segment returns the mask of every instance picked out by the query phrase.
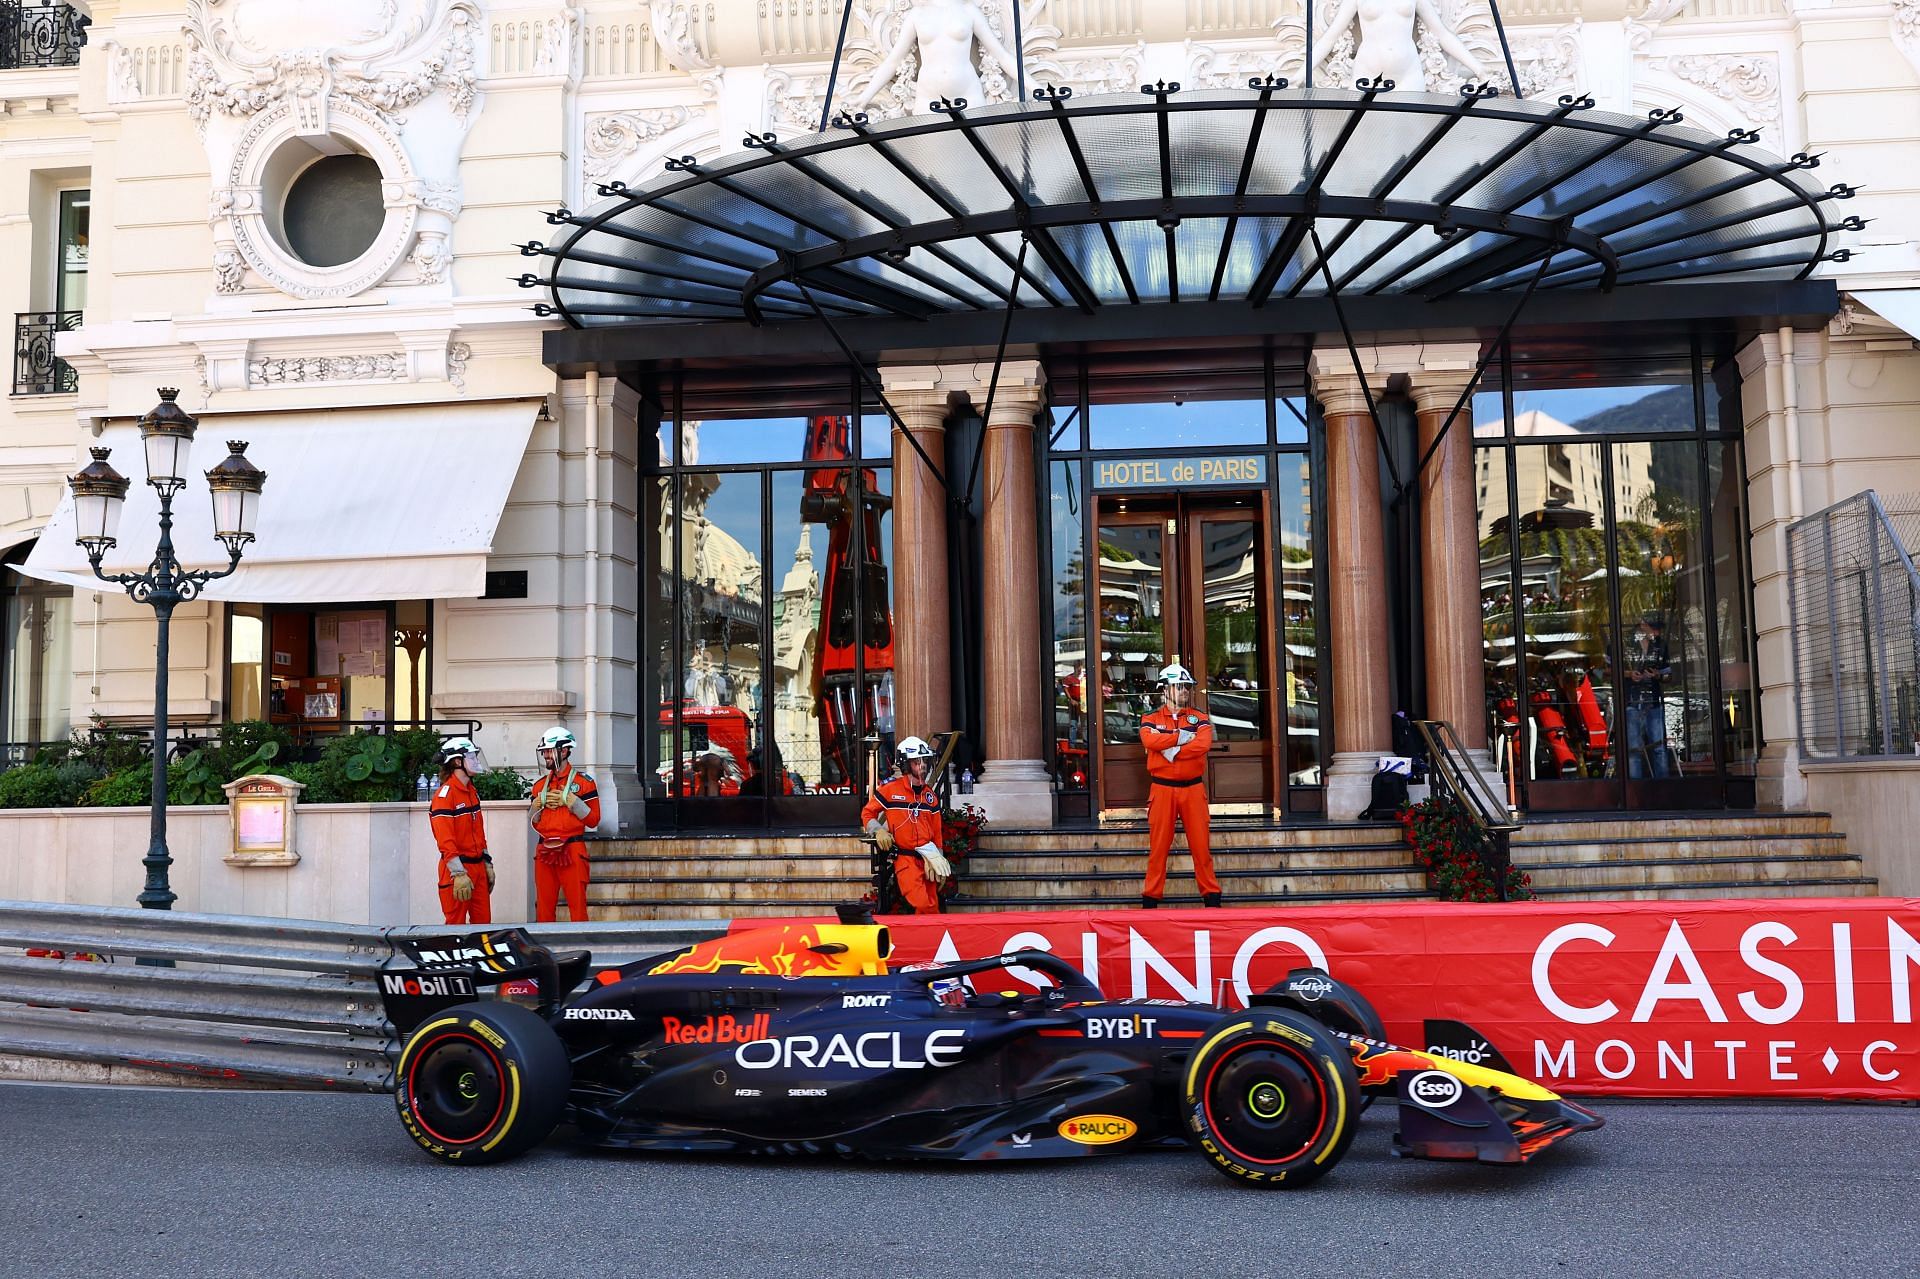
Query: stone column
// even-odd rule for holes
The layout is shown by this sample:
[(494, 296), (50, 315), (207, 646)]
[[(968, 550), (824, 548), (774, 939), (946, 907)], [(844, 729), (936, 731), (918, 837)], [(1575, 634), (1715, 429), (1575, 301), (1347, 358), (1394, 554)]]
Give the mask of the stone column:
[(1351, 372), (1334, 372), (1331, 355), (1316, 352), (1312, 360), (1313, 392), (1321, 404), (1326, 427), (1330, 636), (1334, 714), (1334, 754), (1325, 773), (1326, 815), (1336, 820), (1354, 820), (1369, 805), (1375, 760), (1390, 747), (1389, 628), (1384, 571), (1385, 555), (1377, 439), (1362, 387)]
[[(1419, 477), (1427, 716), (1452, 723), (1462, 744), (1477, 756), (1485, 756), (1488, 748), (1478, 538), (1471, 403), (1457, 417)], [(1426, 456), (1472, 375), (1469, 369), (1414, 373), (1412, 390), (1416, 408), (1420, 457)], [(1485, 768), (1492, 764), (1489, 756), (1480, 761)]]
[[(948, 496), (941, 483), (896, 426), (893, 451), (893, 600), (895, 643), (895, 721), (897, 737), (926, 735), (951, 729), (950, 583), (948, 569)], [(937, 369), (888, 368), (880, 370), (888, 401), (922, 450), (945, 472), (945, 425), (950, 393), (938, 385)]]
[[(983, 499), (983, 682), (987, 767), (974, 797), (990, 819), (1003, 826), (1047, 826), (1052, 824), (1052, 786), (1046, 763), (1047, 727), (1050, 711), (1043, 696), (1042, 663), (1046, 645), (1041, 614), (1035, 478), (1034, 423), (1041, 404), (1044, 375), (1038, 361), (1010, 361), (1003, 365), (986, 426), (980, 488)], [(975, 405), (986, 410), (987, 387), (978, 385), (971, 393)]]

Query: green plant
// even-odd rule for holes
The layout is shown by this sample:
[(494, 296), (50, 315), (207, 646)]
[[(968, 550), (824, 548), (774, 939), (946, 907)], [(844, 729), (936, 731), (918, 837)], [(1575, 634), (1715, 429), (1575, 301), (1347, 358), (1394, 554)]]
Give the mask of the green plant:
[(339, 802), (324, 778), (318, 765), (300, 762), (290, 762), (276, 768), (275, 772), (290, 781), (300, 783), (304, 788), (300, 795), (300, 803), (305, 804), (333, 803)]
[(496, 768), (474, 775), (473, 782), (477, 793), (483, 801), (513, 801), (527, 799), (531, 790), (531, 783), (517, 771), (510, 768)]
[[(1488, 836), (1474, 825), (1464, 806), (1449, 795), (1435, 794), (1420, 803), (1401, 810), (1399, 816), (1406, 842), (1413, 848), (1416, 859), (1427, 870), (1431, 886), (1443, 900), (1489, 902), (1500, 899), (1495, 875), (1487, 868)], [(1508, 900), (1532, 900), (1531, 876), (1512, 866), (1507, 871)]]
[[(291, 735), (281, 727), (262, 720), (248, 720), (227, 724), (221, 729), (218, 750), (219, 768), (226, 773), (226, 780), (232, 780), (258, 770), (258, 762), (290, 760), (295, 752)], [(253, 758), (269, 746), (273, 746), (257, 762)]]
[(62, 807), (68, 802), (60, 770), (53, 765), (42, 763), (27, 763), (0, 773), (0, 808), (13, 809)]
[(135, 807), (149, 805), (151, 798), (151, 767), (142, 763), (113, 772), (95, 781), (79, 799), (80, 805), (88, 807)]
[(357, 732), (332, 739), (322, 750), (318, 776), (330, 798), (328, 802), (389, 802), (412, 799), (416, 777), (428, 770), (429, 762), (440, 746), (438, 735), (420, 729), (391, 734)]
[(270, 739), (261, 742), (251, 753), (238, 759), (232, 759), (230, 751), (211, 746), (200, 747), (170, 762), (167, 773), (168, 804), (220, 804), (226, 802), (224, 783), (257, 772), (280, 753), (280, 743)]
[(104, 777), (140, 764), (148, 759), (146, 738), (96, 726), (91, 729), (73, 729), (67, 748), (67, 757), (89, 765), (96, 777)]

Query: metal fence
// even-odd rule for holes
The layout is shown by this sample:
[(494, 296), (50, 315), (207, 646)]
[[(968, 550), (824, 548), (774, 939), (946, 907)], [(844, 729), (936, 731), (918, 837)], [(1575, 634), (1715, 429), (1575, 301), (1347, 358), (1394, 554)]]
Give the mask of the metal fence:
[(93, 20), (64, 0), (0, 0), (0, 70), (34, 67), (76, 66), (86, 41), (86, 28)]
[(1909, 550), (1920, 536), (1920, 498), (1882, 498), (1870, 489), (1793, 524), (1788, 531), (1788, 574), (1793, 623), (1796, 700), (1801, 750), (1810, 758), (1836, 760), (1920, 754), (1920, 578)]
[[(358, 1091), (389, 1091), (399, 1046), (377, 995), (377, 975), (394, 957), (394, 937), (458, 932), (441, 926), (373, 927), (278, 919), (0, 901), (0, 1054), (141, 1068), (236, 1082)], [(554, 949), (590, 949), (598, 966), (611, 966), (687, 945), (726, 930), (728, 920), (540, 925), (534, 935)]]

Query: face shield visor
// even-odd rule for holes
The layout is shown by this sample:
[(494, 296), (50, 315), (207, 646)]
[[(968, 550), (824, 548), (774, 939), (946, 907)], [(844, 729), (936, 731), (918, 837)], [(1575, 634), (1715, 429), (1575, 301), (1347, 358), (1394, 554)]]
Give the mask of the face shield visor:
[(489, 771), (489, 765), (482, 750), (477, 748), (464, 753), (464, 766), (467, 772), (477, 775)]
[(564, 746), (542, 746), (537, 749), (537, 757), (541, 768), (545, 771), (552, 772), (564, 762), (561, 756), (563, 752), (570, 752), (570, 747)]

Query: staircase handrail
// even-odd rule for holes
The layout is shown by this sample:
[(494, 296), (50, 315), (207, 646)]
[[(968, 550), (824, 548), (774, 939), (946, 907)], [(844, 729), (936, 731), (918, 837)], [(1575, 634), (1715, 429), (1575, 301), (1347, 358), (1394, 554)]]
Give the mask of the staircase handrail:
[(1414, 720), (1414, 725), (1425, 745), (1433, 773), (1442, 787), (1461, 805), (1477, 835), (1482, 864), (1497, 889), (1500, 901), (1509, 900), (1508, 878), (1511, 866), (1511, 834), (1523, 825), (1518, 812), (1495, 799), (1498, 794), (1461, 742), (1453, 726), (1445, 720)]

